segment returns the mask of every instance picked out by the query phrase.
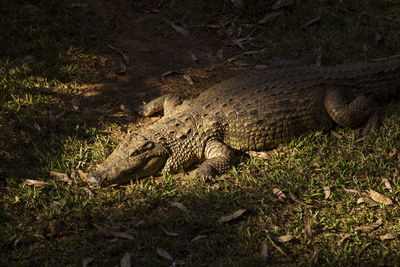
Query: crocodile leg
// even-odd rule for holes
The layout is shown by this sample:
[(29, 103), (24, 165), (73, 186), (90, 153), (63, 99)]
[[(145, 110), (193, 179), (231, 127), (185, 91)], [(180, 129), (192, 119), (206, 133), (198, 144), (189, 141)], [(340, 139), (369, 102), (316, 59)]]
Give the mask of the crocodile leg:
[(167, 94), (162, 96), (161, 96), (153, 100), (148, 103), (139, 106), (137, 112), (142, 115), (145, 116), (150, 116), (158, 112), (163, 110), (164, 111), (164, 115), (168, 115), (173, 113), (175, 109), (175, 107), (181, 104), (181, 100), (176, 96), (171, 94)]
[(324, 100), (325, 108), (332, 119), (337, 123), (342, 126), (353, 128), (357, 128), (358, 133), (365, 137), (369, 132), (374, 131), (379, 127), (379, 113), (377, 109), (366, 96), (362, 94), (357, 96), (349, 103), (345, 100), (349, 99), (344, 90), (337, 88), (328, 89)]
[(208, 179), (218, 174), (226, 171), (233, 165), (240, 161), (240, 152), (233, 149), (223, 143), (216, 140), (211, 140), (206, 143), (204, 151), (204, 156), (206, 160), (198, 167), (194, 174), (194, 177), (198, 177), (202, 176)]

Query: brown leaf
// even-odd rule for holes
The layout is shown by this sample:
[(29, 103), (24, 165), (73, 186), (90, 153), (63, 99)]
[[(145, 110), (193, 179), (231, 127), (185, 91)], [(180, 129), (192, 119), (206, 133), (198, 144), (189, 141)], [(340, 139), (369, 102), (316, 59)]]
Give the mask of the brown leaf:
[(328, 186), (324, 186), (323, 188), (324, 192), (324, 199), (328, 199), (330, 197), (331, 191), (329, 187)]
[(186, 213), (189, 213), (189, 211), (184, 205), (179, 202), (171, 202), (170, 205), (176, 207)]
[(391, 199), (371, 189), (370, 190), (370, 195), (371, 199), (379, 203), (386, 205), (392, 205), (393, 203)]
[(57, 181), (65, 182), (69, 184), (70, 185), (72, 184), (72, 180), (69, 178), (67, 174), (63, 173), (56, 172), (52, 171), (49, 172), (51, 178), (55, 179)]
[(240, 55), (249, 55), (264, 54), (266, 52), (266, 48), (264, 48), (260, 50), (253, 50), (244, 52)]
[(17, 196), (15, 196), (15, 201), (12, 203), (15, 204), (19, 202), (20, 202), (20, 198)]
[(388, 190), (391, 194), (392, 192), (392, 188), (390, 182), (389, 183), (388, 179), (384, 178), (383, 177), (382, 182), (384, 185), (387, 191)]
[(126, 72), (127, 70), (126, 65), (124, 61), (120, 61), (120, 69), (118, 73), (121, 74), (127, 73)]
[(52, 220), (51, 222), (50, 220), (49, 227), (51, 235), (56, 235), (60, 234), (63, 230), (64, 228), (64, 224), (61, 222), (57, 220)]
[(74, 179), (85, 181), (86, 181), (87, 178), (85, 173), (82, 170), (78, 169), (71, 169), (71, 178)]
[(379, 218), (377, 221), (370, 225), (366, 226), (361, 226), (357, 227), (354, 229), (355, 231), (370, 232), (374, 230), (379, 227), (383, 223), (382, 219)]
[(131, 267), (131, 257), (129, 253), (125, 253), (123, 257), (121, 258), (120, 262), (120, 266), (123, 267)]
[(276, 10), (287, 6), (292, 5), (292, 0), (278, 0), (272, 7), (273, 10)]
[(193, 53), (189, 51), (189, 53), (191, 56), (192, 61), (197, 62), (195, 61), (199, 61), (198, 60), (197, 56)]
[(199, 235), (197, 236), (190, 241), (193, 242), (206, 237), (205, 235)]
[(321, 17), (319, 16), (311, 20), (304, 24), (301, 28), (305, 28), (321, 20), (320, 19)]
[(357, 205), (358, 204), (366, 203), (372, 206), (375, 206), (379, 204), (370, 198), (368, 197), (361, 197), (363, 198), (359, 198), (357, 201)]
[(355, 194), (361, 195), (361, 192), (357, 190), (353, 189), (342, 188), (347, 192), (352, 193), (357, 193)]
[(397, 149), (394, 147), (395, 148), (391, 148), (393, 149), (389, 152), (388, 157), (390, 158), (394, 157), (397, 153)]
[(255, 65), (254, 68), (258, 70), (262, 70), (267, 69), (270, 67), (267, 65)]
[(24, 180), (26, 184), (27, 185), (29, 186), (44, 187), (52, 185), (48, 182), (38, 180), (28, 179), (24, 179)]
[(268, 247), (266, 243), (263, 243), (262, 248), (261, 256), (264, 258), (267, 258), (268, 254)]
[(312, 238), (311, 220), (309, 215), (308, 214), (305, 222), (304, 232), (306, 236), (306, 237), (311, 238)]
[(224, 216), (223, 216), (217, 221), (220, 223), (225, 223), (233, 220), (241, 216), (246, 210), (247, 209), (240, 209), (228, 215)]
[(109, 231), (104, 229), (98, 225), (97, 224), (93, 224), (100, 232), (106, 236), (111, 237), (123, 238), (126, 239), (130, 240), (134, 240), (134, 237), (132, 235), (121, 232), (119, 232)]
[(282, 255), (287, 256), (287, 253), (286, 253), (277, 245), (275, 243), (270, 237), (268, 234), (267, 236), (271, 243)]
[(82, 262), (82, 267), (86, 267), (90, 265), (90, 264), (94, 262), (94, 257), (87, 257), (89, 258), (85, 258)]
[(167, 71), (163, 73), (162, 72), (161, 76), (164, 77), (175, 74), (179, 74), (179, 72), (173, 71)]
[(224, 53), (223, 49), (219, 49), (217, 52), (217, 56), (221, 61), (223, 58), (223, 51)]
[(339, 247), (345, 240), (351, 236), (350, 234), (346, 233), (340, 240), (339, 239), (337, 243), (338, 245)]
[(312, 206), (300, 200), (290, 191), (289, 192), (289, 196), (294, 202), (306, 207), (312, 207)]
[(389, 233), (388, 234), (382, 235), (379, 237), (382, 241), (387, 240), (392, 240), (397, 238), (397, 236), (393, 234)]
[(169, 236), (178, 236), (179, 234), (174, 232), (170, 232), (166, 230), (161, 226), (160, 225), (161, 228), (164, 232), (166, 234)]
[(190, 36), (189, 32), (184, 28), (175, 24), (171, 22), (169, 22), (169, 23), (175, 31), (179, 33), (184, 36), (184, 37), (189, 38)]
[(294, 236), (290, 235), (286, 235), (282, 236), (273, 238), (278, 242), (281, 243), (285, 243), (290, 241), (294, 239)]
[(265, 15), (262, 19), (258, 21), (258, 24), (266, 24), (268, 22), (272, 21), (277, 17), (281, 15), (281, 12), (274, 11), (274, 12), (269, 13), (265, 14)]
[(167, 251), (162, 248), (157, 248), (156, 251), (158, 255), (168, 260), (172, 261), (174, 260)]
[(184, 74), (183, 77), (190, 85), (194, 85), (194, 83), (192, 79), (188, 74)]

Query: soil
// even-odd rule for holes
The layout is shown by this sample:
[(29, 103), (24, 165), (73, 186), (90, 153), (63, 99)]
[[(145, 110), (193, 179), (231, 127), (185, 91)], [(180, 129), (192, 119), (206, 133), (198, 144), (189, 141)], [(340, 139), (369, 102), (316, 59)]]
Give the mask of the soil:
[[(185, 99), (196, 96), (212, 85), (230, 77), (249, 66), (238, 61), (233, 61), (229, 59), (244, 52), (238, 46), (224, 45), (230, 41), (214, 29), (210, 31), (206, 24), (199, 28), (194, 25), (180, 25), (179, 21), (174, 24), (187, 30), (188, 35), (182, 34), (172, 26), (167, 17), (170, 11), (163, 11), (162, 7), (156, 8), (149, 6), (129, 10), (127, 18), (122, 19), (123, 23), (116, 28), (112, 35), (107, 37), (107, 41), (102, 49), (105, 62), (101, 76), (105, 77), (101, 82), (94, 84), (85, 84), (81, 86), (81, 95), (85, 97), (88, 102), (86, 106), (92, 109), (111, 109), (132, 113), (143, 101), (147, 102), (163, 94), (173, 93)], [(117, 2), (88, 0), (87, 4), (96, 19), (100, 19), (105, 23), (109, 23), (121, 10)], [(178, 7), (180, 13), (189, 13), (195, 8), (194, 4), (202, 1), (185, 1), (191, 3)], [(150, 122), (153, 120), (143, 120), (134, 115), (133, 122)], [(111, 99), (108, 103), (103, 99)], [(248, 50), (255, 50), (250, 46)]]

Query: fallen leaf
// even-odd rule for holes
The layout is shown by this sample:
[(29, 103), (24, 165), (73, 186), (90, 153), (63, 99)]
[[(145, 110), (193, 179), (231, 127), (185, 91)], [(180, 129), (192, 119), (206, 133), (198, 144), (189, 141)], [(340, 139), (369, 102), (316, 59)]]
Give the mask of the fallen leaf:
[(253, 50), (244, 52), (240, 55), (249, 55), (262, 54), (266, 52), (266, 48), (264, 48), (260, 50)]
[(161, 76), (164, 77), (175, 74), (179, 74), (179, 72), (173, 71), (167, 71), (163, 73), (162, 72)]
[(255, 65), (254, 68), (258, 70), (262, 70), (267, 69), (270, 67), (267, 65)]
[(366, 203), (372, 206), (375, 206), (379, 204), (370, 198), (368, 197), (361, 197), (363, 198), (359, 198), (357, 201), (357, 205), (358, 204)]
[(223, 49), (219, 49), (217, 52), (217, 56), (221, 61), (223, 58)]
[(382, 241), (387, 240), (392, 240), (397, 238), (397, 236), (393, 234), (389, 233), (388, 234), (382, 235), (379, 237)]
[(239, 9), (240, 9), (244, 8), (244, 4), (243, 4), (242, 0), (231, 0), (231, 1), (234, 6), (235, 7)]
[(384, 178), (383, 177), (382, 182), (384, 185), (386, 190), (388, 190), (391, 194), (392, 192), (392, 188), (390, 182), (389, 183), (388, 179)]
[(391, 158), (394, 157), (397, 153), (397, 149), (394, 147), (389, 153), (388, 155), (390, 159)]
[(317, 55), (317, 57), (316, 61), (314, 65), (318, 67), (322, 66), (321, 65), (322, 53), (320, 50)]
[(357, 193), (355, 194), (361, 195), (361, 192), (357, 190), (353, 189), (342, 188), (347, 192), (352, 193)]
[(292, 5), (292, 0), (278, 0), (272, 7), (273, 10), (276, 10), (287, 6)]
[(26, 185), (30, 186), (43, 187), (49, 186), (52, 185), (48, 182), (38, 180), (28, 179), (23, 180), (25, 181)]
[(393, 203), (391, 199), (371, 189), (370, 190), (370, 195), (371, 199), (379, 203), (386, 205), (392, 205)]
[(266, 243), (263, 243), (262, 248), (261, 255), (263, 258), (267, 258), (268, 254), (268, 247)]
[(123, 57), (124, 61), (124, 63), (128, 65), (130, 61), (129, 58), (129, 56), (120, 49), (117, 48), (107, 43), (105, 43), (107, 46), (113, 50), (118, 53)]
[(123, 267), (131, 267), (131, 257), (129, 253), (125, 253), (125, 255), (121, 258), (120, 262), (120, 266)]
[(91, 196), (94, 196), (94, 194), (89, 188), (85, 187), (82, 188), (82, 189)]
[(197, 236), (190, 241), (193, 242), (206, 237), (205, 235), (199, 235)]
[(279, 189), (278, 188), (274, 188), (273, 191), (274, 194), (280, 199), (285, 199), (287, 198), (285, 194)]
[(382, 219), (379, 218), (377, 221), (370, 225), (366, 226), (360, 226), (355, 228), (354, 230), (356, 231), (369, 232), (376, 229), (377, 228), (383, 223)]
[(293, 201), (303, 206), (308, 207), (312, 207), (312, 206), (300, 200), (290, 191), (289, 192), (289, 196), (292, 200)]
[(161, 228), (164, 232), (166, 234), (169, 236), (178, 236), (179, 234), (174, 232), (170, 232), (166, 230), (161, 226), (160, 225)]
[(199, 61), (198, 60), (197, 56), (193, 53), (189, 51), (189, 53), (191, 56), (192, 61), (197, 62), (195, 61)]
[(308, 214), (305, 222), (304, 232), (306, 236), (306, 237), (311, 238), (312, 238), (312, 231), (311, 224), (311, 220), (309, 215)]
[(113, 237), (122, 238), (130, 240), (134, 240), (134, 237), (132, 235), (121, 232), (108, 231), (104, 229), (98, 225), (97, 224), (93, 224), (100, 232), (106, 236)]
[(49, 172), (50, 177), (56, 180), (57, 181), (65, 182), (69, 184), (70, 185), (72, 184), (72, 180), (69, 178), (67, 174), (63, 173), (56, 172), (52, 171)]
[(122, 74), (126, 73), (127, 69), (125, 63), (122, 61), (120, 61), (120, 69), (118, 73), (121, 74)]
[(162, 248), (157, 248), (156, 251), (158, 255), (168, 260), (173, 261), (173, 259), (167, 251)]
[(329, 187), (328, 186), (324, 186), (323, 188), (324, 192), (324, 199), (328, 199), (330, 197), (331, 191)]
[(317, 264), (318, 260), (319, 252), (320, 251), (316, 248), (313, 253), (312, 258), (311, 256), (311, 261), (315, 264)]
[(71, 178), (74, 179), (85, 181), (86, 181), (87, 177), (85, 173), (81, 170), (79, 169), (71, 169)]
[(190, 36), (189, 32), (186, 29), (171, 22), (169, 22), (169, 23), (174, 30), (182, 35), (187, 38), (191, 37)]
[(171, 202), (170, 205), (176, 207), (186, 213), (189, 213), (189, 210), (182, 204), (178, 202)]
[(270, 237), (268, 234), (267, 236), (271, 243), (282, 255), (287, 256), (287, 253), (286, 253), (277, 245), (275, 243)]
[(62, 232), (64, 228), (64, 224), (57, 220), (51, 220), (49, 224), (50, 234), (54, 236), (54, 235), (58, 235)]
[(400, 54), (395, 54), (397, 55), (393, 55), (388, 57), (383, 58), (379, 58), (371, 59), (373, 61), (385, 61), (389, 59), (393, 59), (398, 58), (400, 57)]
[(294, 236), (290, 235), (286, 235), (282, 236), (273, 238), (278, 242), (281, 243), (285, 243), (290, 241), (294, 239)]
[(343, 137), (335, 131), (331, 131), (331, 134), (335, 137), (339, 139), (342, 139)]
[(20, 198), (17, 196), (15, 196), (15, 201), (12, 203), (15, 204), (19, 202), (20, 202)]
[(258, 24), (266, 24), (266, 23), (271, 21), (275, 19), (277, 17), (281, 15), (281, 12), (274, 11), (276, 12), (267, 13), (263, 18), (258, 21)]
[(225, 223), (235, 219), (241, 216), (246, 210), (247, 209), (240, 209), (228, 215), (224, 216), (223, 216), (217, 221), (220, 223)]
[(319, 16), (311, 20), (304, 24), (301, 28), (305, 28), (321, 20), (320, 19), (321, 17)]
[(338, 245), (339, 247), (345, 240), (351, 236), (350, 234), (346, 233), (340, 240), (339, 239), (337, 243)]
[(90, 264), (94, 262), (94, 257), (87, 257), (89, 258), (85, 258), (82, 262), (82, 267), (86, 267)]
[(188, 74), (184, 74), (183, 77), (190, 85), (194, 85), (194, 83), (192, 79)]

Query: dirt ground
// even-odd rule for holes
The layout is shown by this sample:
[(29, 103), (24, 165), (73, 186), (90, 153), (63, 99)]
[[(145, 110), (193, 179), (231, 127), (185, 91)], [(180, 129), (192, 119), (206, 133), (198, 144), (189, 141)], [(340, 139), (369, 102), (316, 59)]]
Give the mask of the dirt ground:
[[(184, 21), (196, 11), (202, 1), (181, 1), (176, 7), (175, 11), (180, 14), (184, 14), (181, 21), (170, 21), (171, 11), (163, 8), (163, 2), (129, 10), (128, 15), (122, 19), (123, 23), (118, 25), (113, 32), (112, 36), (108, 36), (103, 48), (104, 64), (101, 68), (103, 72), (99, 76), (104, 77), (101, 82), (94, 84), (85, 84), (81, 86), (82, 94), (87, 100), (90, 108), (106, 108), (119, 109), (134, 115), (130, 117), (134, 122), (138, 122), (138, 116), (134, 112), (137, 106), (158, 96), (169, 93), (174, 93), (183, 98), (188, 98), (196, 96), (209, 87), (242, 71), (249, 68), (254, 68), (254, 64), (248, 63), (253, 53), (262, 58), (263, 51), (261, 47), (241, 36), (230, 23), (231, 17), (218, 17), (219, 21), (207, 24), (202, 23), (188, 25)], [(121, 8), (117, 4), (106, 1), (87, 0), (87, 6), (94, 17), (108, 24), (112, 24), (111, 19), (121, 14)], [(103, 105), (104, 98), (113, 97), (113, 102)], [(243, 44), (235, 45), (234, 40), (243, 40)], [(250, 53), (246, 58), (240, 56), (244, 53)], [(103, 101), (98, 101), (100, 95)]]

